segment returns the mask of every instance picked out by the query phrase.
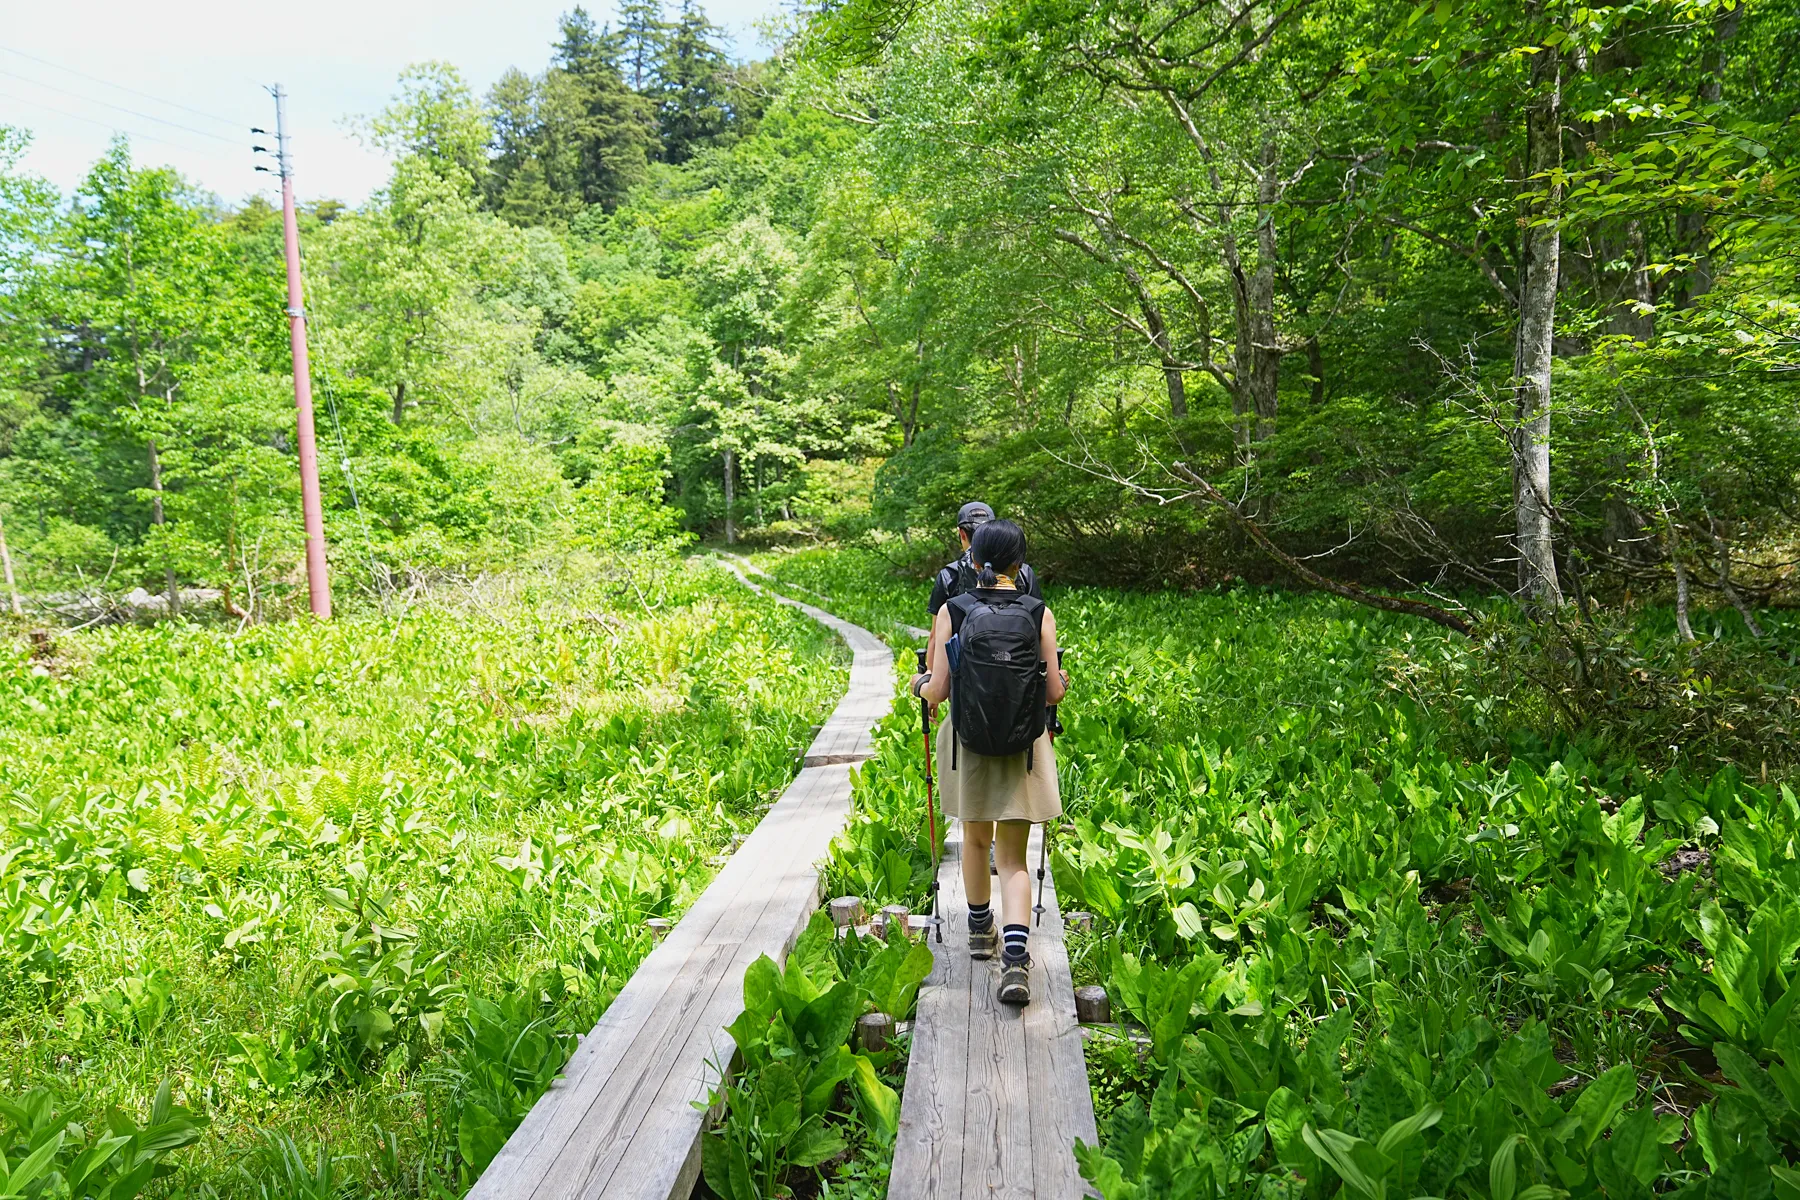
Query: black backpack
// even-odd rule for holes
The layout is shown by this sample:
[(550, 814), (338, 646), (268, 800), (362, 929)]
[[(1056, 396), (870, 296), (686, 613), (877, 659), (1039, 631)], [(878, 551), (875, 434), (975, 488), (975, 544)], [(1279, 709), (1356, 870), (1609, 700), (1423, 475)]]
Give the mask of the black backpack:
[(958, 743), (981, 755), (997, 758), (1026, 752), (1029, 771), (1034, 743), (1046, 728), (1045, 675), (1040, 642), (1044, 603), (1024, 593), (985, 590), (965, 593), (947, 601), (951, 616), (953, 752), (951, 769), (955, 769)]
[(969, 554), (965, 553), (954, 565), (957, 585), (954, 595), (972, 594), (978, 588), (978, 573)]

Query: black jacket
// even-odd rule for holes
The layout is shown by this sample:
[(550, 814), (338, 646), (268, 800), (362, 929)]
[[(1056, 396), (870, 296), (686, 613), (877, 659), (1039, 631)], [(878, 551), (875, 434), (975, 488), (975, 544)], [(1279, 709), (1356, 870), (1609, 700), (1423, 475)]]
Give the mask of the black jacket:
[[(976, 569), (966, 550), (961, 558), (947, 565), (938, 572), (928, 604), (928, 614), (933, 617), (948, 599), (973, 589), (976, 576)], [(1021, 591), (1041, 601), (1043, 596), (1037, 579), (1029, 564), (1021, 564), (1015, 583)]]

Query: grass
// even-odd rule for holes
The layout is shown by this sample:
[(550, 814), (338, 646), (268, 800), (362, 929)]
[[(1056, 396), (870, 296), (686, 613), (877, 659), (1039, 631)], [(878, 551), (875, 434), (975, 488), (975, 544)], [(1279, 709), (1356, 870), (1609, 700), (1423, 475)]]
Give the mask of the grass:
[[(90, 631), (39, 659), (21, 642), (0, 655), (0, 793), (8, 797), (0, 862), (0, 1089), (8, 1162), (63, 1135), (62, 1170), (117, 1105), (108, 1169), (121, 1179), (186, 1141), (174, 1189), (250, 1195), (455, 1194), (468, 1184), (648, 947), (643, 917), (680, 912), (733, 832), (753, 822), (842, 685), (844, 653), (805, 617), (751, 598), (720, 572), (664, 564), (623, 585), (515, 578), (396, 613), (234, 632), (184, 627)], [(1436, 631), (1322, 598), (1256, 590), (1147, 594), (1050, 587), (1073, 678), (1058, 755), (1073, 830), (1053, 839), (1061, 901), (1097, 914), (1096, 932), (1070, 940), (1077, 982), (1102, 982), (1138, 1036), (1089, 1049), (1102, 1144), (1078, 1149), (1084, 1173), (1108, 1200), (1218, 1195), (1475, 1197), (1800, 1195), (1800, 805), (1790, 785), (1676, 748), (1641, 757), (1564, 721), (1536, 727), (1443, 674), (1475, 670)], [(826, 867), (831, 892), (923, 907), (934, 857), (925, 836), (916, 709), (898, 703), (856, 776), (853, 817)], [(814, 550), (759, 558), (793, 590), (910, 648), (927, 589), (872, 554)], [(883, 1171), (882, 1092), (816, 1113), (852, 1153), (806, 1186), (863, 1195)], [(737, 1145), (775, 1179), (828, 1144), (794, 1126), (800, 1150), (768, 1143), (749, 1087)], [(804, 985), (858, 1011), (887, 985), (819, 958)], [(807, 1052), (841, 1065), (836, 1027)]]
[[(712, 876), (714, 859), (793, 775), (797, 757), (845, 684), (847, 653), (807, 618), (749, 595), (724, 573), (649, 558), (632, 565), (631, 587), (602, 576), (503, 577), (392, 612), (235, 630), (176, 624), (60, 634), (54, 654), (38, 658), (21, 638), (0, 645), (0, 1093), (95, 1121), (109, 1109), (147, 1113), (160, 1083), (209, 1123), (181, 1158), (180, 1188), (240, 1196), (328, 1187), (364, 1194), (460, 1193), (651, 946), (645, 917), (678, 915)], [(48, 1123), (0, 1112), (0, 1149), (7, 1153), (49, 1137)]]

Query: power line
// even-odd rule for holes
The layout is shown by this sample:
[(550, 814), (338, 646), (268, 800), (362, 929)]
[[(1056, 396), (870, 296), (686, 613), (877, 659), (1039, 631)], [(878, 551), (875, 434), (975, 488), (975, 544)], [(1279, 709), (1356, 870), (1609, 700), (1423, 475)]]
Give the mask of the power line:
[(198, 109), (102, 78), (94, 76), (35, 55), (6, 46), (0, 46), (0, 50), (104, 86), (111, 87), (121, 91), (224, 124), (241, 132), (244, 127), (241, 121)]
[(244, 145), (245, 137), (232, 138), (142, 112), (51, 84), (0, 67), (0, 74), (84, 101), (117, 110), (129, 115), (225, 143), (240, 146)]
[(196, 153), (213, 153), (205, 148), (155, 135), (132, 130), (118, 123), (105, 121), (73, 112), (33, 99), (15, 96), (0, 91), (0, 98), (34, 106), (56, 114), (137, 138), (183, 149)]

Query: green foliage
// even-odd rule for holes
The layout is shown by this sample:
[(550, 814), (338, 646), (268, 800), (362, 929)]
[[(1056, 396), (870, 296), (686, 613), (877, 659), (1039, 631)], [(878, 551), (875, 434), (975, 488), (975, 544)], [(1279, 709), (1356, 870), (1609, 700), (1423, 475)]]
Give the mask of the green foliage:
[(172, 1102), (171, 1082), (165, 1079), (155, 1092), (142, 1126), (127, 1113), (112, 1108), (82, 1124), (81, 1115), (63, 1106), (47, 1088), (36, 1088), (18, 1098), (0, 1098), (0, 1197), (11, 1200), (132, 1200), (152, 1183), (176, 1170), (166, 1157), (200, 1138), (208, 1120)]
[[(180, 624), (59, 633), (54, 658), (35, 658), (23, 638), (0, 643), (0, 902), (0, 1077), (53, 1094), (56, 1113), (143, 1109), (166, 1077), (213, 1118), (155, 1153), (185, 1146), (183, 1187), (246, 1195), (455, 1190), (472, 1183), (653, 944), (644, 918), (678, 915), (710, 878), (712, 860), (792, 775), (796, 750), (843, 686), (842, 648), (805, 617), (748, 596), (723, 572), (652, 551), (601, 560), (576, 553), (561, 574), (519, 573), (419, 595), (393, 612), (223, 630)], [(662, 543), (670, 515), (626, 497), (661, 485), (654, 463), (621, 448), (603, 458), (618, 509), (589, 514), (597, 539)], [(908, 1005), (918, 975), (874, 954), (856, 994)], [(84, 1116), (54, 1155), (59, 1172), (109, 1136)], [(55, 1131), (0, 1144), (7, 1176)], [(148, 1163), (131, 1144), (105, 1142), (120, 1178)]]
[[(891, 1145), (898, 1123), (899, 1097), (881, 1074), (903, 1058), (903, 1049), (854, 1054), (848, 1044), (859, 1016), (875, 1010), (903, 1020), (910, 1015), (918, 987), (933, 967), (930, 948), (895, 927), (885, 943), (859, 938), (853, 931), (841, 944), (828, 914), (816, 911), (782, 968), (764, 955), (747, 969), (744, 984), (745, 1009), (727, 1029), (738, 1051), (732, 1073), (715, 1091), (709, 1103), (722, 1109), (702, 1148), (706, 1185), (726, 1200), (761, 1200), (781, 1194), (789, 1181), (845, 1153), (853, 1136)], [(839, 1096), (843, 1090), (854, 1096), (853, 1113)]]
[[(1051, 859), (1061, 906), (1096, 913), (1099, 932), (1070, 944), (1076, 983), (1103, 983), (1129, 1035), (1089, 1044), (1102, 1141), (1078, 1151), (1085, 1177), (1106, 1196), (1644, 1195), (1704, 1189), (1707, 1176), (1779, 1192), (1800, 1149), (1785, 1090), (1796, 1041), (1800, 807), (1787, 784), (1761, 782), (1695, 755), (1681, 766), (1634, 761), (1604, 737), (1544, 739), (1495, 717), (1490, 727), (1505, 756), (1470, 757), (1464, 732), (1483, 696), (1413, 705), (1384, 664), (1462, 651), (1461, 644), (1333, 603), (1255, 591), (1147, 595), (1050, 587), (1073, 682), (1057, 753), (1072, 830), (1052, 836)], [(833, 865), (832, 887), (853, 891), (875, 872), (883, 823), (923, 825), (922, 779), (903, 810), (883, 782), (922, 765), (910, 700), (858, 780), (858, 808)], [(808, 552), (762, 557), (801, 599), (810, 588), (868, 624), (917, 621), (923, 585), (904, 583), (879, 554)]]
[[(1685, 646), (1670, 636), (1663, 613), (1635, 623), (1607, 613), (1587, 622), (1567, 613), (1536, 623), (1505, 614), (1491, 621), (1474, 643), (1408, 642), (1396, 648), (1386, 665), (1397, 685), (1418, 704), (1440, 711), (1450, 729), (1475, 752), (1503, 754), (1522, 728), (1544, 736), (1579, 736), (1600, 752), (1640, 757), (1650, 762), (1737, 763), (1762, 769), (1792, 767), (1800, 722), (1800, 689), (1792, 653), (1770, 653), (1762, 638), (1749, 638), (1738, 614), (1709, 613), (1692, 619), (1703, 640)], [(1785, 614), (1770, 614), (1762, 631), (1778, 644), (1793, 635)]]

